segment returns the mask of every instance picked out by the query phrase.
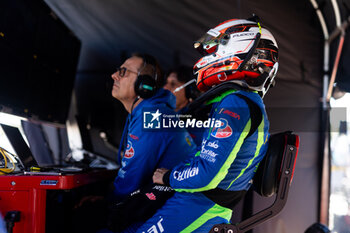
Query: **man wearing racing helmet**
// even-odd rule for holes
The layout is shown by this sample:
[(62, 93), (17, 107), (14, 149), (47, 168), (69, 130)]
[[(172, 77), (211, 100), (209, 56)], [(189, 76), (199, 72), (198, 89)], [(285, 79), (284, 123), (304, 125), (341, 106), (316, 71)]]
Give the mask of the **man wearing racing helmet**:
[(204, 134), (201, 147), (195, 156), (169, 170), (162, 168), (157, 169), (153, 176), (153, 182), (168, 185), (177, 191), (155, 215), (139, 228), (137, 232), (208, 232), (214, 224), (228, 223), (232, 215), (232, 209), (244, 195), (251, 185), (251, 181), (259, 164), (266, 152), (267, 146), (269, 124), (262, 98), (273, 81), (278, 67), (278, 48), (275, 39), (267, 29), (261, 27), (259, 22), (253, 20), (233, 19), (224, 22), (209, 30), (206, 35), (195, 43), (195, 48), (205, 55), (193, 66), (197, 77), (197, 88), (206, 92), (192, 105), (196, 107), (201, 103), (212, 104), (211, 112), (209, 117), (221, 121), (221, 126), (207, 129)]

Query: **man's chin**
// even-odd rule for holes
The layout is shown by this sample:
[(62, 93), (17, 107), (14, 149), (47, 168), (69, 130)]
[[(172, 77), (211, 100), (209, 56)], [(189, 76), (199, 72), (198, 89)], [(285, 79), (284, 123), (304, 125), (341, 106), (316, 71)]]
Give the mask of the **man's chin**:
[(111, 95), (112, 93), (112, 97), (114, 97), (114, 98), (119, 100), (119, 96), (117, 91), (113, 89)]

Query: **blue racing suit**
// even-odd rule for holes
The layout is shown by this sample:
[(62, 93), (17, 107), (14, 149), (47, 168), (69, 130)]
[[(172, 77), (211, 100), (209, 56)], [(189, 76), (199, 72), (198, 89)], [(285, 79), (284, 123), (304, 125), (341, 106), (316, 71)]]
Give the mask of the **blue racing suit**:
[[(198, 146), (200, 146), (202, 141), (202, 137), (204, 132), (204, 129), (203, 128), (189, 127), (187, 130), (195, 144)], [(196, 119), (197, 116), (193, 116), (191, 112), (189, 114), (188, 109), (188, 105), (176, 112), (177, 114), (186, 116), (187, 115), (191, 115)], [(205, 117), (206, 113), (204, 112), (201, 113), (203, 119), (205, 119)]]
[[(218, 190), (223, 193), (248, 190), (257, 167), (265, 154), (267, 149), (268, 132), (269, 124), (263, 102), (259, 95), (255, 92), (229, 90), (214, 99), (210, 101), (213, 105), (209, 118), (214, 118), (221, 121), (220, 127), (213, 127), (206, 130), (204, 134), (200, 150), (191, 158), (184, 162), (176, 166), (164, 176), (163, 180), (177, 191), (154, 216), (139, 228), (137, 232), (208, 232), (212, 228), (214, 224), (227, 223), (231, 220), (232, 210), (227, 207), (221, 206), (206, 196), (206, 191)], [(251, 125), (251, 120), (250, 111), (247, 102), (236, 94), (244, 95), (254, 102), (260, 108), (262, 115), (262, 119), (259, 123), (256, 130), (248, 137)]]
[(191, 138), (184, 128), (175, 132), (158, 130), (150, 131), (144, 129), (143, 117), (144, 109), (150, 114), (160, 110), (162, 114), (175, 114), (174, 110), (176, 101), (174, 96), (167, 90), (161, 89), (153, 97), (144, 100), (138, 104), (129, 116), (125, 126), (123, 136), (120, 144), (124, 149), (124, 154), (118, 174), (114, 181), (114, 199), (119, 202), (129, 194), (146, 184), (151, 183), (153, 174), (156, 168), (161, 167), (170, 169), (182, 161), (186, 159), (188, 154), (195, 149), (195, 145)]

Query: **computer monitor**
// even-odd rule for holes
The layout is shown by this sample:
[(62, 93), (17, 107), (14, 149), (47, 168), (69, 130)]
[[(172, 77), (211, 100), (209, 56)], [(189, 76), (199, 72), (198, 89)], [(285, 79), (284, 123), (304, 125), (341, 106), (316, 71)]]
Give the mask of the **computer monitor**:
[(10, 0), (0, 0), (0, 111), (28, 118), (39, 121), (61, 124), (65, 124), (68, 114), (72, 92), (74, 85), (75, 78), (80, 49), (80, 42), (73, 34), (53, 13), (44, 1)]

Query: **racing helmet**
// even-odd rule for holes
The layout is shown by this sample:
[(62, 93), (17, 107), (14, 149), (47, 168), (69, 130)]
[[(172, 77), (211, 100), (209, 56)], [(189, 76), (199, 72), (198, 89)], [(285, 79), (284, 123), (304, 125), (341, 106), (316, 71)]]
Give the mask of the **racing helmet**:
[(230, 81), (247, 88), (251, 90), (259, 91), (263, 95), (265, 94), (274, 80), (278, 67), (278, 47), (276, 41), (271, 33), (266, 29), (261, 27), (259, 22), (255, 22), (251, 20), (239, 19), (233, 19), (225, 21), (207, 32), (207, 33), (194, 43), (194, 47), (204, 56), (194, 65), (194, 72), (197, 76), (197, 88), (203, 92), (214, 86), (224, 82)]

